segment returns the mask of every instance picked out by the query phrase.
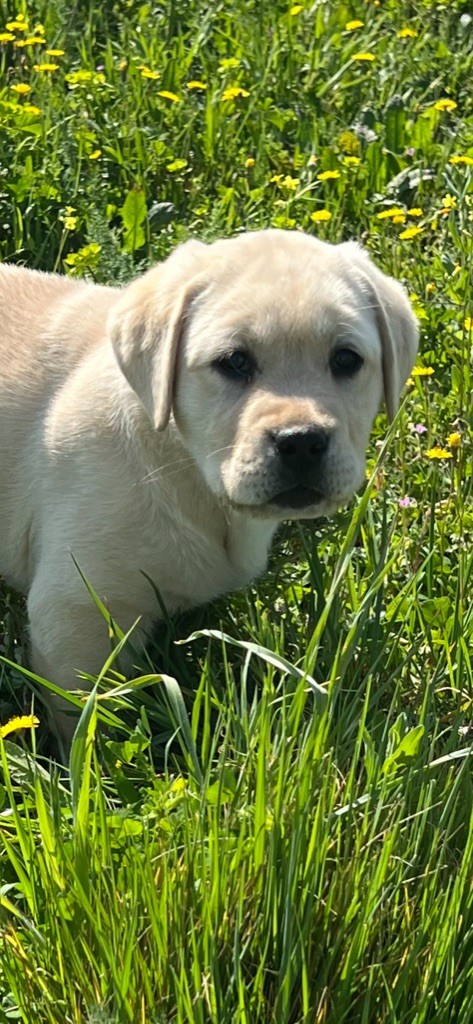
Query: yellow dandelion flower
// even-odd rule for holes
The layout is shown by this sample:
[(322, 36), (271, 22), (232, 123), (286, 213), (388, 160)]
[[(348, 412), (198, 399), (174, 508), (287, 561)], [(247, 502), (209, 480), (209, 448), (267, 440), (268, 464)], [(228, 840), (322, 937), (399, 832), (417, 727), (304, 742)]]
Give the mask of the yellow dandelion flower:
[(231, 101), (238, 98), (246, 98), (251, 94), (247, 90), (238, 86), (230, 86), (224, 90), (221, 99), (224, 102)]
[(240, 67), (241, 63), (240, 59), (233, 57), (225, 58), (219, 61), (219, 67), (223, 72), (227, 70), (234, 69)]
[(385, 209), (380, 212), (376, 215), (378, 219), (386, 219), (395, 217), (400, 216), (404, 216), (404, 210), (398, 207), (392, 207), (394, 208)]
[(168, 164), (166, 168), (169, 172), (174, 173), (184, 169), (187, 165), (187, 161), (181, 158), (177, 158)]
[(452, 453), (446, 449), (439, 446), (436, 446), (426, 451), (426, 456), (430, 459), (434, 460), (437, 459), (447, 459), (452, 458)]
[(404, 27), (397, 32), (397, 37), (402, 39), (407, 38), (414, 38), (419, 34), (415, 30), (409, 27)]
[(199, 80), (193, 80), (185, 84), (186, 88), (190, 90), (206, 90), (208, 87), (207, 83)]
[(473, 166), (473, 158), (467, 155), (461, 155), (455, 154), (450, 157), (448, 162), (453, 165), (464, 164), (462, 165)]
[(160, 90), (162, 91), (158, 91), (157, 95), (163, 98), (168, 99), (173, 102), (176, 103), (180, 102), (180, 97), (174, 93), (170, 91), (164, 90)]
[(473, 316), (467, 316), (464, 321), (464, 325), (465, 329), (469, 332), (473, 329)]
[(48, 49), (45, 51), (48, 56), (57, 57), (63, 56), (66, 52), (62, 49)]
[(331, 212), (326, 209), (322, 209), (312, 213), (310, 216), (311, 220), (316, 223), (321, 222), (328, 222), (332, 216)]
[(245, 168), (250, 169), (254, 167), (256, 162), (254, 158), (250, 157), (245, 160)]
[(330, 180), (334, 180), (339, 179), (341, 175), (339, 170), (328, 170), (317, 175), (317, 180), (322, 181)]
[(12, 33), (7, 31), (8, 32), (0, 32), (0, 43), (6, 43), (14, 40), (16, 38), (15, 37)]
[(31, 90), (31, 86), (26, 83), (19, 83), (11, 86), (10, 89), (14, 92), (19, 95), (24, 95), (28, 94)]
[(28, 22), (21, 16), (16, 16), (18, 17), (14, 20), (7, 22), (5, 28), (10, 32), (19, 31), (28, 32)]
[(45, 44), (46, 41), (44, 37), (33, 35), (26, 38), (22, 43), (23, 46), (38, 45)]
[(399, 238), (401, 240), (410, 240), (418, 235), (423, 232), (423, 228), (416, 226), (412, 226), (400, 233)]
[(461, 445), (462, 437), (460, 432), (456, 431), (451, 433), (447, 436), (447, 444), (452, 448), (457, 448)]
[(89, 155), (89, 159), (92, 160), (98, 160), (101, 155), (102, 151), (99, 149), (94, 149)]
[(457, 107), (457, 103), (449, 98), (444, 98), (434, 103), (434, 109), (440, 111), (454, 111)]
[(41, 109), (35, 105), (31, 104), (24, 104), (21, 108), (23, 112), (28, 113), (32, 115), (41, 115)]
[(157, 80), (160, 78), (160, 74), (146, 66), (141, 66), (140, 71), (141, 77), (147, 79), (153, 80)]
[(430, 367), (415, 366), (411, 372), (411, 377), (432, 376), (435, 372), (434, 368), (429, 366)]
[(355, 19), (354, 20), (348, 21), (345, 25), (345, 30), (350, 32), (363, 27), (363, 21)]
[(282, 180), (280, 182), (280, 187), (285, 189), (289, 191), (296, 191), (298, 185), (299, 185), (300, 178), (294, 178), (290, 175), (282, 176)]
[(392, 217), (392, 223), (395, 224), (401, 224), (405, 223), (406, 219), (405, 215), (403, 214), (398, 214)]
[(353, 167), (358, 166), (361, 162), (361, 158), (354, 156), (343, 156), (343, 165), (347, 167)]
[(47, 62), (43, 63), (34, 65), (34, 70), (39, 73), (52, 73), (59, 69), (59, 65), (52, 63)]
[(419, 217), (423, 215), (423, 210), (420, 208), (409, 208), (407, 212), (409, 216), (414, 217)]
[(22, 716), (16, 716), (11, 719), (4, 725), (0, 726), (0, 737), (3, 738), (7, 736), (12, 732), (13, 732), (28, 728), (36, 728), (39, 724), (39, 719), (33, 715), (24, 715)]
[(67, 230), (71, 231), (75, 230), (79, 219), (75, 216), (66, 216), (61, 218), (64, 224), (64, 226)]
[(376, 59), (375, 55), (369, 52), (360, 52), (352, 55), (351, 60), (372, 62)]
[(450, 195), (446, 195), (442, 201), (443, 205), (440, 211), (440, 214), (446, 216), (456, 208), (456, 198)]
[(303, 9), (302, 5), (296, 4), (291, 7), (290, 12), (289, 12), (291, 17), (293, 17), (299, 14)]

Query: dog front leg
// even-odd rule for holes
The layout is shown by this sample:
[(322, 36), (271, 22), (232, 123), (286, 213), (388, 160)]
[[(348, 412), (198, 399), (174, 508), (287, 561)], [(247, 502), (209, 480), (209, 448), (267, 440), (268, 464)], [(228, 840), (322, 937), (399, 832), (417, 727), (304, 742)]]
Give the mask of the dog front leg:
[[(68, 691), (77, 689), (88, 690), (90, 685), (78, 676), (83, 672), (95, 677), (99, 674), (112, 650), (112, 642), (108, 625), (94, 605), (67, 601), (58, 604), (56, 596), (52, 597), (38, 586), (33, 586), (28, 603), (32, 667), (36, 674)], [(66, 699), (48, 692), (45, 696), (50, 726), (67, 747), (71, 742), (77, 723), (78, 713)], [(114, 619), (124, 631), (129, 630), (138, 617), (137, 609), (118, 604), (114, 609)], [(139, 633), (143, 637), (145, 630), (141, 627), (133, 636), (134, 642), (139, 642)], [(120, 655), (120, 669), (127, 660), (130, 668), (130, 661)]]

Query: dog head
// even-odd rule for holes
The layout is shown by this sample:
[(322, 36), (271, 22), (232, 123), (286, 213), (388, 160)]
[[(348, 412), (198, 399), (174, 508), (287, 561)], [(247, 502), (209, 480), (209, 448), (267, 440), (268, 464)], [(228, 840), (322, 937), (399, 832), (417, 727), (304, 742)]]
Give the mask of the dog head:
[(353, 494), (364, 480), (366, 448), (372, 424), (383, 397), (390, 419), (396, 414), (400, 392), (414, 363), (418, 339), (417, 325), (403, 286), (379, 271), (356, 243), (330, 245), (302, 233), (270, 230), (241, 235), (209, 246), (194, 241), (184, 244), (164, 263), (127, 287), (112, 313), (111, 338), (120, 367), (147, 410), (157, 430), (166, 429), (171, 413), (180, 436), (213, 493), (223, 501), (252, 515), (282, 519), (328, 515)]

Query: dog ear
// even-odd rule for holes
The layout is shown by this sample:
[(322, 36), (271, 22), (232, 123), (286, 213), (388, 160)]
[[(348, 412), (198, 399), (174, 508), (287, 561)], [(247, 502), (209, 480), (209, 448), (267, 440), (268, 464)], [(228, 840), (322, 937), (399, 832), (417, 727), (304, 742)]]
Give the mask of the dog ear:
[(401, 391), (413, 367), (418, 348), (419, 334), (419, 327), (405, 288), (397, 281), (381, 272), (371, 261), (366, 253), (355, 243), (347, 243), (343, 248), (351, 250), (352, 260), (355, 255), (355, 264), (373, 306), (382, 347), (382, 355), (384, 398), (388, 419), (393, 421), (398, 408)]
[(375, 298), (378, 327), (382, 345), (383, 382), (386, 411), (390, 422), (394, 419), (398, 409), (401, 391), (413, 367), (418, 349), (419, 335), (418, 324), (404, 288), (397, 282), (390, 278), (385, 278), (377, 285), (371, 284)]
[(208, 246), (192, 240), (179, 247), (166, 262), (152, 269), (125, 288), (109, 319), (109, 333), (117, 361), (123, 374), (140, 399), (156, 429), (162, 432), (168, 424), (172, 407), (179, 346), (193, 300), (206, 283), (202, 271)]

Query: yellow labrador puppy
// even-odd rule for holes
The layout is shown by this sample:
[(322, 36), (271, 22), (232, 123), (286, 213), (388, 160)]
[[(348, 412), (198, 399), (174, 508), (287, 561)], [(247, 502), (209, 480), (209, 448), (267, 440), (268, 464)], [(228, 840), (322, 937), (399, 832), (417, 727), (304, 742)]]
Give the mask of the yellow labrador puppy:
[[(0, 267), (0, 574), (27, 596), (33, 669), (68, 690), (80, 685), (76, 672), (98, 673), (110, 651), (107, 629), (88, 594), (73, 559), (124, 630), (140, 616), (144, 634), (160, 614), (155, 595), (143, 571), (156, 582), (169, 613), (194, 606), (246, 584), (264, 570), (273, 533), (281, 520), (331, 515), (363, 483), (367, 440), (383, 396), (391, 419), (417, 351), (418, 330), (404, 288), (375, 267), (357, 243), (330, 245), (302, 233), (266, 230), (207, 245), (192, 240), (178, 248), (169, 259), (123, 289), (108, 288), (11, 266)], [(65, 735), (71, 730), (70, 718), (55, 705), (56, 728)]]

